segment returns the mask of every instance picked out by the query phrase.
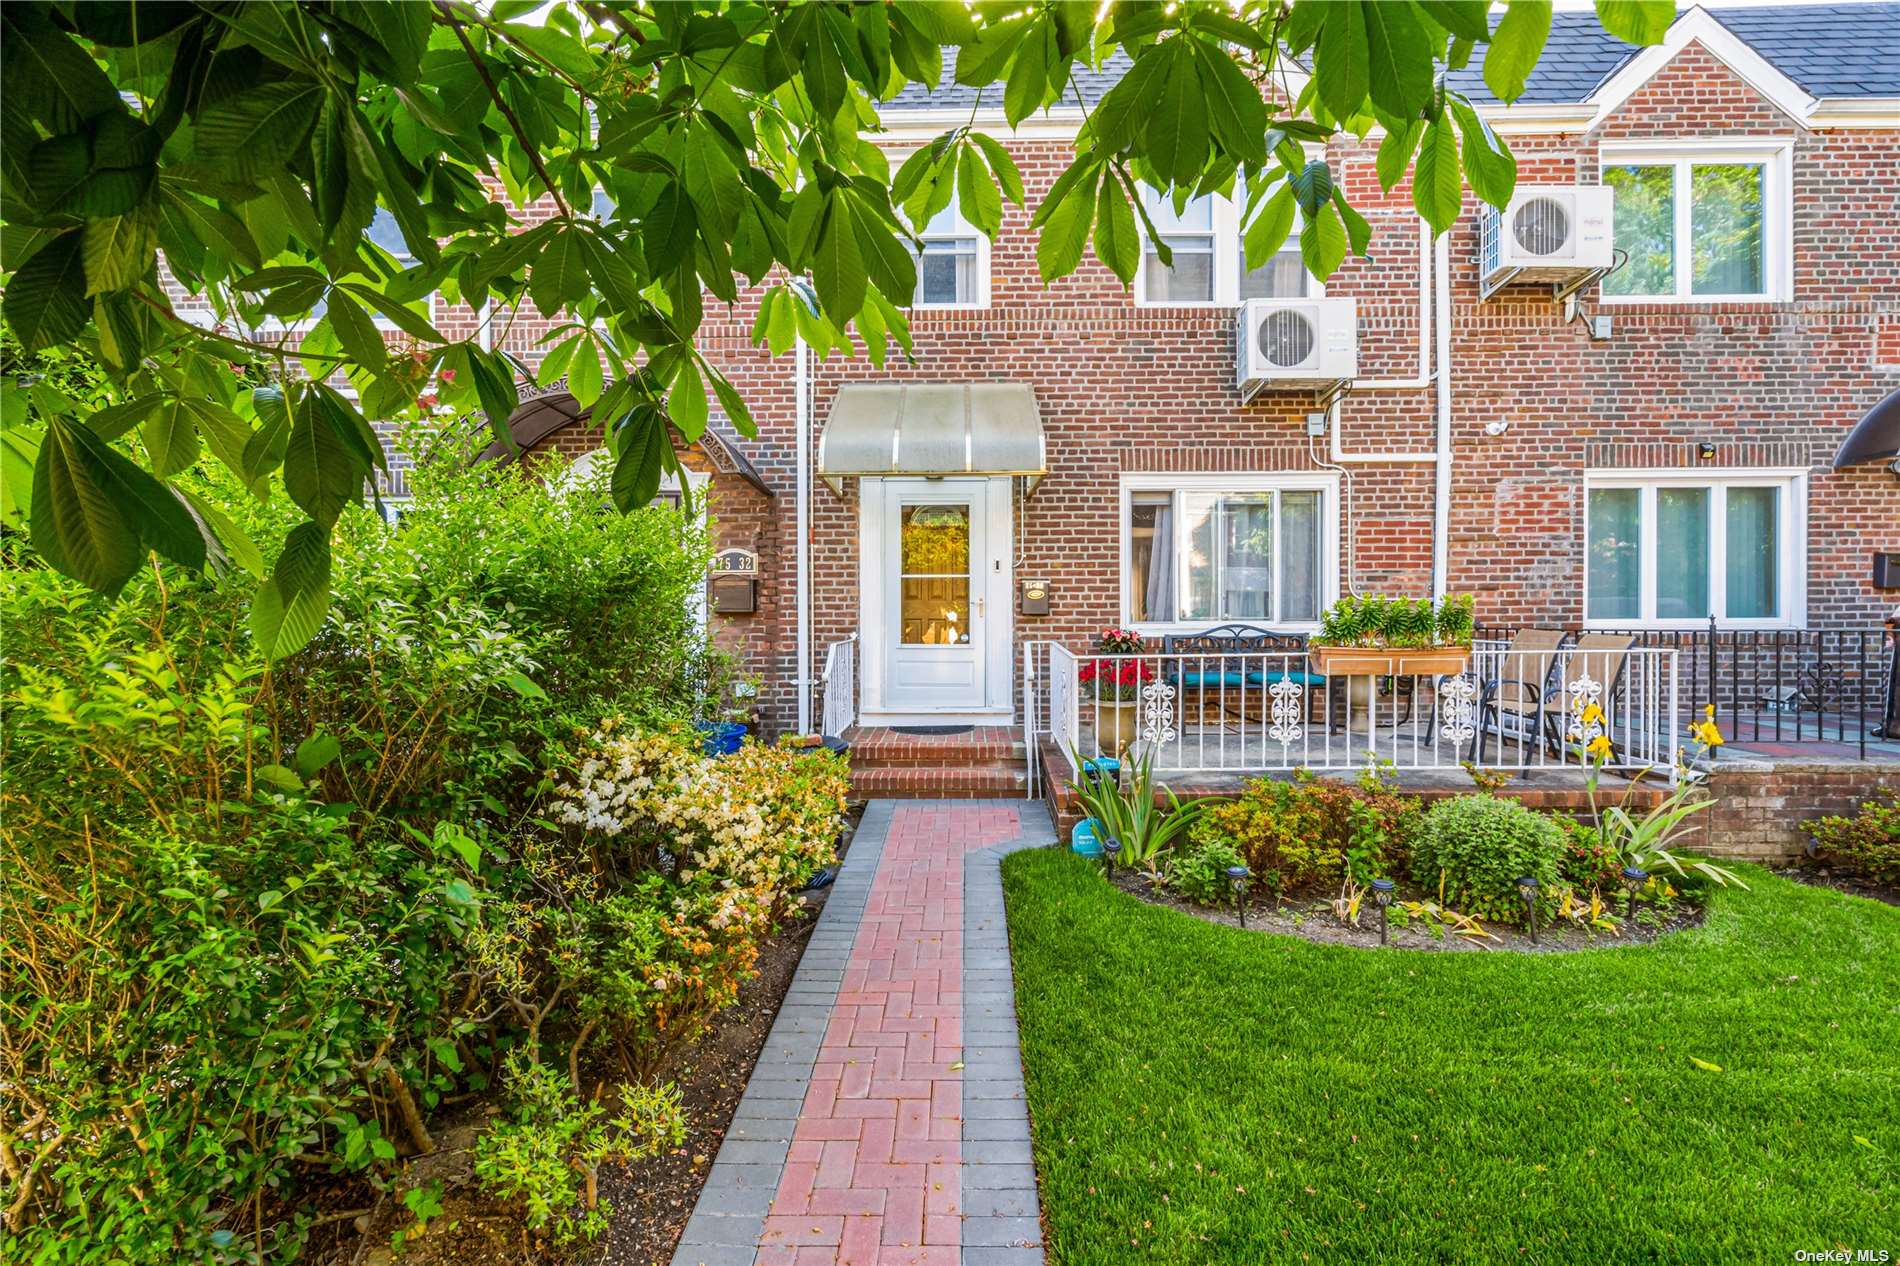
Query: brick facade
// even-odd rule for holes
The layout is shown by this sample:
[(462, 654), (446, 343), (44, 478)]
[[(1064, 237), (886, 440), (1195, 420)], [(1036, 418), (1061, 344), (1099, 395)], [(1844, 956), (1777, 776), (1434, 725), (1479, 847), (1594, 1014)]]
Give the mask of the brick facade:
[[(1595, 183), (1604, 142), (1772, 139), (1793, 142), (1793, 295), (1785, 302), (1603, 305), (1587, 291), (1581, 308), (1611, 316), (1612, 336), (1595, 341), (1539, 286), (1512, 287), (1481, 303), (1476, 269), (1476, 199), (1452, 231), (1450, 590), (1475, 592), (1482, 622), (1577, 624), (1583, 616), (1584, 469), (1783, 467), (1808, 471), (1806, 625), (1870, 628), (1897, 600), (1871, 588), (1871, 552), (1900, 549), (1900, 481), (1877, 464), (1829, 471), (1832, 451), (1864, 410), (1900, 384), (1900, 129), (1804, 129), (1698, 44), (1690, 44), (1592, 131), (1508, 134), (1522, 183)], [(1327, 441), (1307, 439), (1302, 422), (1318, 406), (1311, 392), (1268, 391), (1243, 405), (1235, 389), (1231, 308), (1142, 308), (1091, 255), (1073, 275), (1046, 286), (1038, 278), (1029, 216), (1069, 159), (1066, 139), (1007, 141), (1025, 177), (1028, 208), (1008, 207), (990, 254), (990, 305), (983, 310), (913, 311), (914, 358), (894, 354), (880, 372), (861, 356), (813, 364), (813, 449), (839, 387), (848, 382), (1010, 380), (1033, 386), (1047, 431), (1049, 475), (1015, 510), (1015, 575), (1053, 582), (1051, 614), (1014, 619), (1014, 636), (1083, 646), (1098, 628), (1122, 622), (1118, 483), (1123, 472), (1319, 471)], [(711, 501), (719, 543), (756, 549), (762, 568), (758, 614), (712, 620), (762, 677), (767, 729), (790, 728), (796, 713), (794, 367), (751, 343), (755, 300), (727, 307), (709, 299), (699, 345), (744, 393), (761, 432), (740, 447), (776, 495), (769, 497), (728, 472), (714, 472)], [(1368, 258), (1349, 258), (1326, 292), (1357, 299), (1361, 376), (1404, 379), (1418, 370), (1420, 247), (1408, 186), (1382, 193), (1374, 173), (1375, 140), (1334, 145), (1328, 161), (1374, 230)], [(1353, 465), (1344, 485), (1340, 590), (1427, 594), (1432, 568), (1433, 467), (1414, 463)], [(859, 626), (857, 487), (838, 495), (812, 480), (813, 676), (828, 645)], [(1434, 392), (1431, 386), (1350, 392), (1338, 421), (1346, 451), (1429, 451), (1434, 439)], [(500, 344), (533, 365), (548, 324), (528, 308), (500, 326)], [(597, 432), (583, 423), (543, 445), (571, 455), (597, 447)], [(437, 323), (450, 338), (472, 333), (475, 315), (438, 304)]]

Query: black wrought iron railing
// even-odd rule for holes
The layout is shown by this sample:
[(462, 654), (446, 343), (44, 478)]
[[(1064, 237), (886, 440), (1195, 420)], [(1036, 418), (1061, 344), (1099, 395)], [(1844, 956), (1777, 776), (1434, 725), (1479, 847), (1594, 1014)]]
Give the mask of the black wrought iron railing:
[[(1881, 629), (1816, 629), (1752, 630), (1722, 629), (1712, 620), (1706, 629), (1590, 629), (1591, 633), (1627, 635), (1639, 646), (1672, 648), (1679, 651), (1680, 690), (1678, 723), (1684, 732), (1713, 704), (1718, 725), (1729, 743), (1744, 746), (1753, 743), (1795, 744), (1828, 742), (1856, 745), (1860, 759), (1866, 759), (1870, 739), (1900, 733), (1899, 676), (1891, 632)], [(1485, 626), (1478, 636), (1509, 642), (1519, 626)]]

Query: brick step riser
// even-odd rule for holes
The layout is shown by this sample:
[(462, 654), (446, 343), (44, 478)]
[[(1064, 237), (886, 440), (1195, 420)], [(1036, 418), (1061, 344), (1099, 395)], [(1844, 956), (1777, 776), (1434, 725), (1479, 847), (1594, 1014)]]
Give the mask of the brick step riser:
[(977, 767), (1006, 764), (1025, 766), (1027, 751), (1020, 747), (1013, 750), (1002, 748), (982, 750), (936, 752), (928, 753), (904, 752), (853, 751), (849, 757), (853, 769), (922, 767)]
[(1005, 769), (993, 768), (921, 767), (853, 771), (852, 785), (854, 797), (865, 799), (880, 797), (911, 798), (999, 795), (1021, 795), (1027, 788), (1026, 774), (1020, 767)]

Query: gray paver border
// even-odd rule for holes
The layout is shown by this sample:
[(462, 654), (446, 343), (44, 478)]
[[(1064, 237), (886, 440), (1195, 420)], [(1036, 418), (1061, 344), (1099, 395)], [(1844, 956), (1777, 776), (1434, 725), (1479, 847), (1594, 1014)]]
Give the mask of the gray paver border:
[(751, 1266), (789, 1154), (792, 1128), (804, 1101), (828, 1019), (833, 1010), (886, 844), (897, 802), (881, 799), (868, 804), (787, 993), (672, 1258), (672, 1266)]
[(1021, 1059), (1001, 873), (1001, 859), (1012, 852), (1056, 843), (1057, 833), (1043, 802), (1011, 800), (981, 802), (1017, 808), (1021, 825), (1018, 837), (965, 855), (963, 873), (963, 1055), (960, 1199), (964, 1216), (962, 1247), (965, 1266), (994, 1262), (999, 1266), (1042, 1266), (1045, 1256), (1041, 1240), (1039, 1194), (1032, 1160), (1030, 1126)]

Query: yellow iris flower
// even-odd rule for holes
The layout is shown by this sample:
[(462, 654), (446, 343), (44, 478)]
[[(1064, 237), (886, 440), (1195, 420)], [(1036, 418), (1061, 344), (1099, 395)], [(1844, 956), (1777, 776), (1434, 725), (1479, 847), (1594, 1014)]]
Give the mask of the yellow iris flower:
[(1604, 735), (1599, 734), (1590, 740), (1586, 749), (1589, 755), (1593, 757), (1608, 757), (1612, 751), (1611, 741)]
[(1598, 704), (1593, 702), (1586, 706), (1581, 715), (1582, 723), (1586, 725), (1595, 724), (1600, 724), (1605, 720), (1605, 715), (1602, 709)]
[(1724, 741), (1723, 737), (1712, 721), (1706, 721), (1693, 727), (1692, 733), (1698, 742), (1707, 748), (1715, 748), (1723, 745)]

